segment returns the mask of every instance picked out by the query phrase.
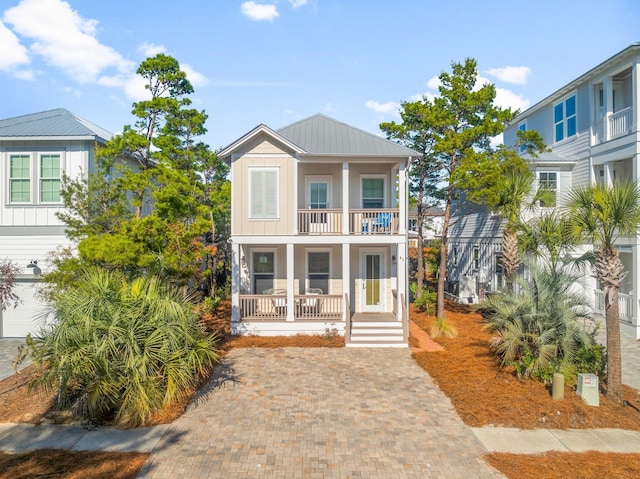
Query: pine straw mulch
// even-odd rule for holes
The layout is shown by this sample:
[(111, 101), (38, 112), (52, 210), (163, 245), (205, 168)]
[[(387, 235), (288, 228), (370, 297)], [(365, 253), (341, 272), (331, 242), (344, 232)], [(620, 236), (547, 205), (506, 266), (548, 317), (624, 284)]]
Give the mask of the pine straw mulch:
[[(457, 328), (457, 338), (435, 338), (446, 350), (438, 352), (416, 352), (412, 356), (421, 367), (426, 370), (451, 401), (465, 423), (475, 427), (490, 425), (528, 429), (541, 428), (574, 429), (597, 428), (617, 428), (640, 431), (640, 396), (635, 389), (625, 386), (623, 392), (627, 405), (623, 407), (611, 403), (604, 395), (600, 394), (600, 407), (587, 406), (576, 396), (574, 388), (566, 386), (564, 400), (552, 401), (549, 389), (539, 382), (519, 379), (509, 370), (500, 368), (496, 359), (490, 353), (488, 347), (490, 334), (482, 328), (482, 317), (465, 306), (448, 303), (445, 317)], [(620, 454), (589, 451), (585, 453), (548, 452), (544, 454), (524, 455), (493, 453), (484, 456), (488, 463), (512, 479), (564, 479), (569, 478), (588, 479), (605, 477), (634, 478), (640, 477), (640, 454)], [(429, 331), (434, 318), (412, 308), (411, 317), (424, 331)]]
[[(415, 361), (430, 374), (443, 392), (450, 398), (458, 413), (466, 424), (476, 427), (490, 425), (528, 429), (542, 428), (557, 429), (616, 428), (640, 431), (640, 396), (635, 389), (624, 386), (623, 393), (627, 406), (615, 405), (601, 393), (599, 407), (588, 406), (577, 396), (573, 387), (566, 386), (564, 400), (552, 400), (549, 388), (540, 382), (531, 380), (519, 380), (510, 369), (500, 368), (497, 361), (488, 348), (490, 333), (482, 328), (482, 315), (470, 311), (469, 307), (449, 303), (445, 316), (457, 329), (458, 337), (434, 339), (446, 349), (440, 352), (417, 352), (413, 354)], [(434, 318), (412, 309), (411, 317), (423, 330), (428, 331)]]
[(42, 449), (37, 451), (25, 453), (11, 454), (0, 452), (0, 479), (30, 479), (39, 477), (55, 479), (134, 479), (150, 455), (146, 453), (98, 452), (74, 452), (55, 449)]

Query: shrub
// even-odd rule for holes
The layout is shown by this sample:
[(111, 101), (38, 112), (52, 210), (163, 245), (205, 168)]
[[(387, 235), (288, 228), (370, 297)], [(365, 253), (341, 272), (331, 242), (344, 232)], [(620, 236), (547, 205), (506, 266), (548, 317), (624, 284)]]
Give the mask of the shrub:
[(43, 373), (37, 382), (51, 388), (59, 388), (56, 405), (60, 409), (70, 409), (85, 419), (92, 421), (113, 420), (116, 424), (126, 427), (143, 426), (152, 414), (162, 408), (186, 400), (219, 357), (214, 348), (215, 336), (206, 334), (198, 322), (189, 296), (165, 285), (156, 277), (138, 278), (128, 282), (120, 273), (91, 267), (80, 274), (82, 281), (54, 295), (52, 311), (57, 317), (56, 324), (28, 342), (30, 351), (36, 365)]
[(429, 291), (424, 288), (423, 293), (420, 297), (415, 299), (414, 304), (419, 311), (423, 311), (429, 313), (434, 311), (435, 304), (436, 300), (436, 293), (433, 291)]

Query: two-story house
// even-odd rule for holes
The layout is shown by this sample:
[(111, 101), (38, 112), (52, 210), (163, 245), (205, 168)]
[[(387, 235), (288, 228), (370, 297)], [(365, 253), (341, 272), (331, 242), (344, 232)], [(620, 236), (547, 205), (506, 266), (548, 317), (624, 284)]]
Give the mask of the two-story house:
[(69, 246), (64, 224), (55, 216), (63, 207), (60, 193), (62, 174), (73, 177), (86, 174), (93, 168), (95, 144), (102, 144), (113, 136), (111, 133), (63, 109), (49, 111), (0, 120), (0, 190), (2, 195), (0, 207), (0, 260), (9, 260), (21, 268), (16, 290), (21, 302), (17, 307), (0, 311), (0, 337), (23, 337), (38, 330), (40, 325), (38, 315), (45, 307), (37, 294), (40, 273), (46, 270), (49, 253), (61, 246)]
[[(527, 110), (520, 113), (504, 133), (504, 144), (515, 145), (517, 130), (537, 130), (552, 151), (529, 161), (538, 183), (556, 192), (556, 204), (544, 205), (540, 209), (562, 207), (567, 194), (573, 186), (601, 182), (612, 186), (619, 179), (640, 180), (640, 135), (639, 120), (640, 100), (640, 42), (631, 45), (559, 89)], [(502, 272), (497, 259), (501, 252), (499, 218), (480, 212), (463, 218), (453, 227), (449, 250), (450, 280), (467, 291), (478, 289), (482, 283), (494, 288), (501, 285)], [(619, 299), (622, 332), (640, 338), (639, 308), (640, 278), (640, 237), (619, 239), (617, 246), (628, 274), (621, 287)], [(585, 275), (584, 290), (593, 302), (595, 310), (603, 310), (603, 295), (592, 277)]]
[(231, 167), (232, 197), (231, 201), (232, 287), (232, 328), (235, 333), (265, 335), (322, 334), (326, 332), (344, 334), (348, 346), (407, 346), (408, 323), (407, 304), (407, 241), (408, 207), (407, 169), (412, 157), (417, 157), (419, 153), (322, 115), (316, 115), (277, 130), (261, 124), (218, 153)]

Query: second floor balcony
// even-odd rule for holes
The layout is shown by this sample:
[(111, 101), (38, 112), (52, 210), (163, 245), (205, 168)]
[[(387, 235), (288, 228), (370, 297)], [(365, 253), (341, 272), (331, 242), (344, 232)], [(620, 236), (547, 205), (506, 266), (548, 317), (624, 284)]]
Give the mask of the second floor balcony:
[(610, 114), (601, 120), (592, 124), (592, 136), (594, 144), (599, 144), (628, 134), (632, 132), (634, 128), (633, 121), (633, 107), (628, 107)]
[(340, 209), (298, 209), (298, 234), (337, 235), (373, 235), (396, 234), (400, 233), (400, 214), (398, 209), (390, 208), (362, 208), (360, 209), (348, 209), (348, 222), (344, 223), (344, 211)]

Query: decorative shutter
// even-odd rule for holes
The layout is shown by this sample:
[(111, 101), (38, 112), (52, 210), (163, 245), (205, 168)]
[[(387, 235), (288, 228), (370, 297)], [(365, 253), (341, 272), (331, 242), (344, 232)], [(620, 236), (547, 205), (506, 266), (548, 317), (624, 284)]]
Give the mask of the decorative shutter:
[(250, 205), (250, 218), (278, 218), (278, 169), (252, 169), (250, 173), (251, 177), (251, 189), (250, 194), (251, 198)]

